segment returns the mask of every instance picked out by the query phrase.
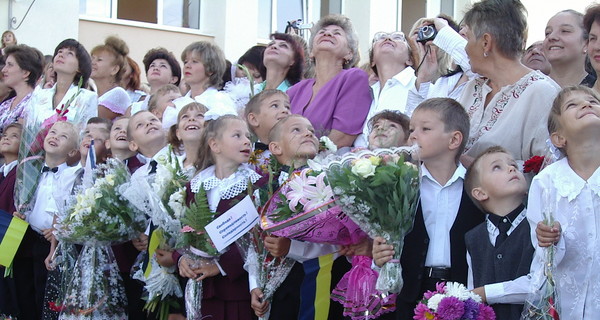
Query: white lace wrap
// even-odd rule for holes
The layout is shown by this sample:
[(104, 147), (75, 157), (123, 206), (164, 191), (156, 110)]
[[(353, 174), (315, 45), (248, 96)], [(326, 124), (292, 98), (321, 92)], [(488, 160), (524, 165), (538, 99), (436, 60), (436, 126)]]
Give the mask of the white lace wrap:
[(197, 193), (202, 185), (206, 191), (211, 210), (215, 211), (218, 204), (218, 199), (231, 199), (248, 189), (248, 183), (254, 183), (262, 177), (246, 164), (242, 164), (235, 173), (224, 179), (220, 179), (215, 176), (215, 165), (209, 167), (202, 171), (193, 178), (190, 183), (192, 192)]

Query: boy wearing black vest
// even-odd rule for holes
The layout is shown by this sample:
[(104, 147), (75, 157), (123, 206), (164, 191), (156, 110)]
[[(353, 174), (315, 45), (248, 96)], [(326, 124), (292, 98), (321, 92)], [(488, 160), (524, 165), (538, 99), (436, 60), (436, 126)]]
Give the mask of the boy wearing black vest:
[[(417, 143), (419, 147), (419, 156), (422, 163), (421, 169), (420, 202), (416, 214), (412, 231), (405, 236), (403, 249), (400, 261), (404, 286), (398, 295), (396, 312), (399, 319), (413, 320), (414, 308), (427, 290), (435, 290), (436, 282), (449, 281), (466, 284), (468, 267), (466, 257), (465, 234), (484, 220), (483, 215), (467, 195), (463, 187), (465, 167), (458, 162), (468, 140), (469, 130), (469, 118), (464, 108), (455, 100), (447, 98), (432, 98), (421, 103), (415, 110), (410, 121), (410, 143)], [(375, 237), (373, 247), (373, 259), (376, 266), (381, 267), (385, 263), (390, 263), (395, 249), (381, 237)]]
[(468, 287), (481, 296), (483, 300), (492, 305), (498, 319), (519, 319), (529, 287), (529, 276), (534, 250), (531, 242), (530, 227), (526, 217), (526, 210), (523, 204), (527, 191), (527, 182), (510, 153), (501, 147), (497, 146), (488, 148), (474, 160), (465, 177), (465, 187), (473, 200), (486, 214), (486, 221), (467, 233), (465, 237), (469, 267), (469, 276)]

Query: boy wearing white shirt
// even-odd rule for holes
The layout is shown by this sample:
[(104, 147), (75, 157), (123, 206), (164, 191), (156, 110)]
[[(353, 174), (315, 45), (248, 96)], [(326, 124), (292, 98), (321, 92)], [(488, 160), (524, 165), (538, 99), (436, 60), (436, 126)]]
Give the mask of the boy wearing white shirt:
[[(422, 175), (420, 189), (420, 202), (415, 217), (413, 229), (405, 236), (403, 250), (400, 260), (404, 285), (397, 299), (397, 311), (398, 319), (412, 319), (417, 302), (422, 299), (424, 292), (435, 290), (436, 282), (449, 281), (466, 284), (468, 270), (464, 235), (483, 221), (483, 216), (466, 194), (463, 187), (463, 180), (466, 169), (460, 164), (459, 160), (469, 135), (469, 118), (463, 107), (452, 98), (434, 98), (422, 102), (415, 110), (410, 121), (410, 142), (419, 144), (419, 157), (422, 162)], [(380, 267), (387, 263), (398, 263), (391, 261), (395, 249), (381, 237), (375, 237), (373, 247), (373, 259), (376, 266)]]
[(527, 181), (519, 170), (515, 160), (504, 148), (496, 146), (488, 148), (474, 160), (465, 177), (465, 188), (475, 203), (487, 212), (486, 221), (468, 232), (465, 237), (469, 267), (468, 287), (481, 296), (483, 300), (492, 305), (498, 319), (519, 319), (530, 287), (528, 275), (531, 267), (534, 251), (531, 241), (531, 233), (529, 224), (526, 218), (526, 210), (523, 202), (527, 194)]
[(53, 238), (53, 226), (54, 216), (59, 213), (54, 196), (60, 194), (69, 194), (75, 178), (75, 172), (79, 167), (70, 167), (66, 164), (68, 159), (76, 156), (78, 151), (77, 144), (78, 134), (74, 124), (67, 122), (57, 122), (50, 129), (44, 141), (45, 161), (38, 184), (32, 210), (23, 214), (15, 212), (15, 216), (26, 219), (35, 233), (31, 250), (32, 260), (33, 280), (35, 295), (34, 305), (36, 314), (40, 316), (42, 312), (47, 274), (46, 266), (44, 261), (50, 252), (50, 242)]

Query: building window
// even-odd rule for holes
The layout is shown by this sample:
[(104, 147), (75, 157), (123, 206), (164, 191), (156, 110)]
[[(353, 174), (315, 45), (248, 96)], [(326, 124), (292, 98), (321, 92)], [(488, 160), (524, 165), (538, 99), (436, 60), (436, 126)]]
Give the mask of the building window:
[(285, 32), (288, 23), (292, 23), (297, 22), (293, 25), (305, 28), (310, 28), (310, 23), (314, 22), (313, 19), (318, 20), (321, 4), (321, 0), (259, 0), (257, 37), (260, 39), (267, 39), (270, 34), (274, 32)]
[(137, 21), (177, 27), (189, 28), (196, 29), (200, 29), (200, 0), (122, 0), (80, 0), (80, 14), (95, 17)]

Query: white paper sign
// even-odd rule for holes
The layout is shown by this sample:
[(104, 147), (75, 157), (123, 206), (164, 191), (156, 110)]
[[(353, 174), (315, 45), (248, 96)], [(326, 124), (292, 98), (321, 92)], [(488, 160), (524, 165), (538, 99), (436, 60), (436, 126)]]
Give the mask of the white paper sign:
[(218, 251), (222, 250), (238, 239), (258, 223), (259, 219), (258, 213), (250, 197), (246, 196), (245, 198), (205, 227), (206, 231), (210, 237)]

